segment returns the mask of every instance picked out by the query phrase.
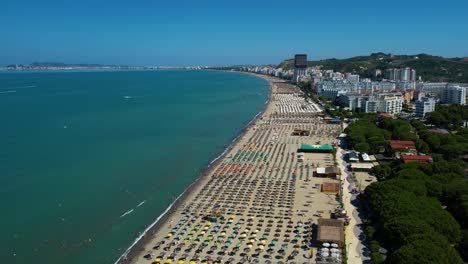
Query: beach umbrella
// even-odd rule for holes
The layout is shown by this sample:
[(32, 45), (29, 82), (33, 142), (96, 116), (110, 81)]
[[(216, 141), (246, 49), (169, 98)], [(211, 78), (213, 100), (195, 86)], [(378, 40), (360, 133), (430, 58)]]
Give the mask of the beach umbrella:
[(328, 258), (329, 254), (328, 252), (323, 252), (322, 251), (321, 256), (326, 258), (327, 256)]
[(161, 262), (161, 258), (156, 258), (154, 261), (154, 262), (159, 263)]
[(339, 258), (341, 256), (337, 253), (333, 253), (332, 252), (331, 257), (335, 258)]
[(330, 247), (330, 244), (328, 243), (323, 243), (322, 246), (325, 247)]
[(332, 243), (331, 246), (335, 248), (338, 248), (338, 244), (334, 243)]
[(172, 263), (172, 259), (168, 259), (164, 262), (168, 264)]
[(321, 248), (321, 252), (329, 252), (329, 249), (327, 248)]
[(180, 260), (176, 263), (179, 264), (184, 264), (186, 262), (184, 260)]

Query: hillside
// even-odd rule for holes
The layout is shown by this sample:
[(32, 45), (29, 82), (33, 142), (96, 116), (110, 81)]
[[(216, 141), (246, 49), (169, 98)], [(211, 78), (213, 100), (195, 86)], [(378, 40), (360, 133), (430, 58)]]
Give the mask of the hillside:
[[(409, 67), (413, 68), (417, 71), (417, 75), (422, 77), (423, 81), (436, 81), (459, 82), (468, 83), (468, 58), (446, 58), (424, 54), (410, 55), (397, 55), (381, 53), (374, 53), (368, 56), (359, 56), (346, 59), (334, 59), (336, 58), (308, 62), (309, 66), (323, 66), (323, 69), (330, 69), (341, 72), (354, 72), (359, 74), (364, 77), (372, 77), (373, 69), (379, 69), (384, 70), (390, 68)], [(294, 67), (290, 59), (281, 63), (279, 66), (286, 68)]]

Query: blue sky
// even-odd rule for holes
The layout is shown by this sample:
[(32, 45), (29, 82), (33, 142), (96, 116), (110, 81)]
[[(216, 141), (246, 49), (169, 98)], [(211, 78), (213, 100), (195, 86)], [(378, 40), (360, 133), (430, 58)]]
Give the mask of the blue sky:
[(425, 1), (417, 0), (370, 1), (256, 0), (235, 0), (183, 0), (179, 1), (141, 0), (13, 0), (0, 2), (0, 65), (15, 63), (30, 63), (35, 61), (143, 65), (217, 65), (278, 63), (296, 53), (307, 53), (311, 60), (335, 57), (340, 58), (367, 54), (380, 51), (399, 54), (427, 53), (449, 57), (468, 56), (468, 0)]

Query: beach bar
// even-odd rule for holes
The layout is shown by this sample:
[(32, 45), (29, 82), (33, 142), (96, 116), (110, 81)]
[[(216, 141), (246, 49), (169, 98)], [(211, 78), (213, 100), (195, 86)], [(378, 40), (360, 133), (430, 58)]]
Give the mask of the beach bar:
[(325, 243), (335, 243), (339, 245), (341, 247), (343, 243), (344, 239), (344, 233), (343, 231), (344, 227), (344, 223), (342, 220), (336, 219), (329, 219), (322, 218), (318, 219), (318, 236), (317, 238), (318, 242)]
[(336, 166), (333, 166), (329, 167), (318, 167), (314, 173), (314, 176), (317, 177), (334, 178), (334, 179), (338, 177), (337, 176), (341, 175), (339, 168)]

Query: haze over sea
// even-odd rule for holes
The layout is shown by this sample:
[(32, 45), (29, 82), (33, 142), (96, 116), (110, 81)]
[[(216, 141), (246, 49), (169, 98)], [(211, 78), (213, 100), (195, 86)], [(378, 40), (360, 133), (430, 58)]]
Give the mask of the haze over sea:
[(201, 170), (220, 154), (249, 121), (262, 109), (268, 95), (268, 83), (260, 78), (238, 73), (203, 71), (140, 71), (102, 72), (42, 72), (0, 73), (0, 213), (0, 263), (113, 263), (133, 241), (138, 233), (155, 220), (179, 194), (197, 178)]

